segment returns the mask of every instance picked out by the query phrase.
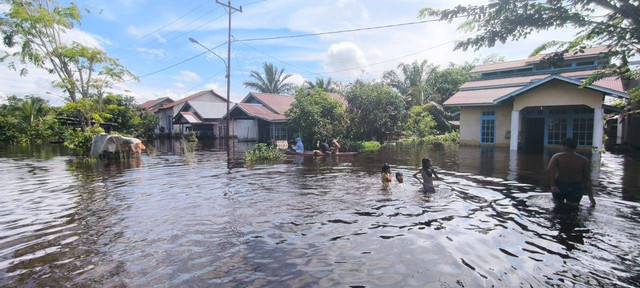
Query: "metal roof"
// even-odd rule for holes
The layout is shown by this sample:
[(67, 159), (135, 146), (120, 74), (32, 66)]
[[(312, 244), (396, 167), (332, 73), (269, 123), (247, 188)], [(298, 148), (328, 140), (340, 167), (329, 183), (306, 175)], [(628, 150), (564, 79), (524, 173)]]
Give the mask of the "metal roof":
[[(216, 103), (200, 101), (188, 101), (187, 104), (195, 110), (197, 114), (201, 117), (205, 119), (218, 119), (223, 118), (226, 113), (227, 103)], [(236, 104), (230, 104), (230, 109)]]
[[(554, 53), (546, 53), (538, 56), (534, 56), (519, 60), (507, 61), (499, 63), (484, 65), (477, 66), (470, 71), (472, 73), (481, 73), (497, 71), (508, 70), (531, 67), (533, 64), (538, 63), (544, 58), (552, 55)], [(565, 53), (564, 56), (565, 59), (575, 59), (580, 58), (593, 57), (606, 52), (610, 49), (606, 46), (596, 46), (584, 49), (583, 52), (573, 52)]]

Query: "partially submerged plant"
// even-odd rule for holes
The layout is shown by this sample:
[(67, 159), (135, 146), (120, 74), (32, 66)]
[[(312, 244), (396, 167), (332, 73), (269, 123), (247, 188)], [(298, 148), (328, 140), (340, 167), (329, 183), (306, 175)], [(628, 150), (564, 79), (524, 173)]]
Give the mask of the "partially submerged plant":
[(275, 161), (284, 159), (285, 157), (284, 153), (276, 148), (267, 145), (263, 143), (260, 143), (253, 146), (253, 147), (246, 151), (245, 156), (245, 160), (250, 163), (262, 161)]

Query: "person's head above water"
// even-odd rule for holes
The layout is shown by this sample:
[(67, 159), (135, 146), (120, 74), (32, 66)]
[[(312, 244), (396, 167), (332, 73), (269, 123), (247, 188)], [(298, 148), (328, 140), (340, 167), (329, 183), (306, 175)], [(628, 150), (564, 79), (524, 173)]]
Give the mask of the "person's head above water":
[(562, 149), (565, 151), (572, 151), (576, 149), (577, 147), (577, 143), (574, 139), (570, 138), (566, 138), (561, 141)]
[(428, 157), (424, 157), (422, 160), (422, 165), (423, 169), (427, 169), (431, 167), (431, 159)]
[(397, 172), (395, 175), (396, 179), (399, 183), (403, 183), (403, 176), (402, 172)]
[(382, 167), (382, 173), (391, 173), (391, 168), (389, 164), (385, 163), (384, 163)]

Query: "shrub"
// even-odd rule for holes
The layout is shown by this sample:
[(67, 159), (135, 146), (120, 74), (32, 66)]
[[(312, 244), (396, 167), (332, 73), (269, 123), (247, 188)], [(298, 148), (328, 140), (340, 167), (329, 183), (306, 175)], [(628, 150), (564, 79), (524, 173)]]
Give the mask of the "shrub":
[(104, 129), (96, 125), (87, 128), (87, 132), (83, 133), (79, 128), (73, 129), (68, 130), (65, 136), (66, 140), (65, 139), (64, 145), (73, 151), (75, 155), (82, 156), (88, 156), (90, 152), (91, 148), (92, 141), (95, 135), (100, 133), (104, 133)]
[(284, 153), (276, 148), (267, 145), (263, 143), (260, 143), (253, 146), (253, 147), (246, 151), (245, 156), (245, 160), (250, 163), (252, 162), (265, 161), (274, 161), (283, 159), (285, 157)]
[(341, 145), (340, 151), (347, 152), (358, 152), (359, 150), (363, 148), (363, 142), (361, 141), (347, 140), (344, 140), (340, 141), (340, 147)]
[(359, 153), (369, 153), (379, 151), (381, 147), (381, 145), (379, 142), (375, 141), (364, 141), (366, 142), (361, 142), (362, 146), (363, 147), (358, 150)]

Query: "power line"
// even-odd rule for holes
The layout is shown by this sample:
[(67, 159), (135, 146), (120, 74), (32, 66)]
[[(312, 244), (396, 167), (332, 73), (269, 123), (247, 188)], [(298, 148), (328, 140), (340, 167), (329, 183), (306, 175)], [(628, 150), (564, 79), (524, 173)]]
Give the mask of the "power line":
[(301, 34), (267, 37), (259, 38), (239, 39), (234, 41), (244, 42), (272, 40), (292, 38), (306, 37), (313, 36), (324, 35), (345, 33), (362, 31), (379, 29), (397, 27), (412, 25), (427, 23), (432, 22), (438, 22), (438, 19), (429, 19), (431, 20), (426, 20), (409, 22), (368, 27), (342, 30), (313, 33)]
[[(208, 53), (208, 51), (204, 51), (179, 62), (154, 71), (140, 76), (138, 77), (139, 79), (153, 75), (167, 70), (182, 64), (199, 57), (207, 53)], [(228, 42), (224, 42), (210, 49), (215, 49), (222, 46), (226, 44)], [(131, 79), (122, 81), (121, 83), (129, 82), (134, 80), (134, 78)]]
[(241, 43), (253, 50), (264, 55), (282, 63), (298, 69), (309, 73), (311, 74), (320, 75), (320, 74), (314, 72), (297, 66), (286, 62), (276, 57), (265, 53), (243, 42), (239, 42)]

